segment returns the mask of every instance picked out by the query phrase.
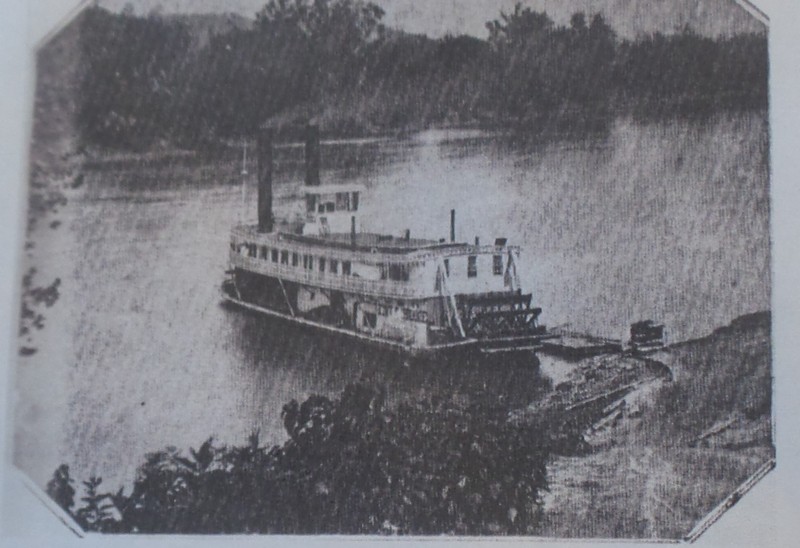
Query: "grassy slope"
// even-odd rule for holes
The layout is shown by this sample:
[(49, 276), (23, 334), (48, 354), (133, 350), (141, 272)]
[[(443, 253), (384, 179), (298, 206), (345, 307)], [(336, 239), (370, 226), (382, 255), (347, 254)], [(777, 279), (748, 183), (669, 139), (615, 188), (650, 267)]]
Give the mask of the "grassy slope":
[[(612, 432), (603, 448), (586, 457), (559, 457), (550, 464), (549, 471), (552, 492), (546, 501), (545, 519), (541, 534), (548, 536), (585, 537), (679, 538), (689, 532), (693, 526), (773, 455), (770, 409), (771, 373), (770, 321), (768, 312), (744, 317), (704, 338), (672, 347), (665, 360), (674, 370), (675, 382), (650, 387), (651, 393), (638, 405), (640, 413), (631, 413)], [(693, 440), (716, 425), (732, 421), (731, 427), (696, 444)]]

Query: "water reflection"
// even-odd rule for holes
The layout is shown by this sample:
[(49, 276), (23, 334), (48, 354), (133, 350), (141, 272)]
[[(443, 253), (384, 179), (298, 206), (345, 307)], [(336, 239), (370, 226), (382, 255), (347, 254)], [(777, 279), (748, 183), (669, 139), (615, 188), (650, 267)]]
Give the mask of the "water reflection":
[(425, 358), (415, 358), (361, 344), (339, 335), (319, 333), (304, 327), (226, 306), (226, 314), (244, 314), (239, 331), (229, 334), (242, 355), (241, 367), (243, 374), (255, 379), (256, 385), (263, 386), (273, 382), (271, 391), (275, 392), (275, 379), (283, 379), (288, 385), (278, 392), (286, 393), (286, 399), (301, 399), (313, 393), (336, 398), (350, 383), (361, 383), (385, 390), (388, 406), (432, 399), (449, 400), (462, 405), (486, 400), (512, 408), (525, 406), (551, 387), (550, 380), (532, 363), (506, 363), (501, 359), (490, 360), (471, 353)]

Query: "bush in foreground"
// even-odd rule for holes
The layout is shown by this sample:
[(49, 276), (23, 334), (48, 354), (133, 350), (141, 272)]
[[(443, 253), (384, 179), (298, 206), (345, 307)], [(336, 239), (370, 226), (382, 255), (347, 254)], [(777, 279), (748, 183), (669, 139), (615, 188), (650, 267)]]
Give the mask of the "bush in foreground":
[[(401, 405), (393, 412), (383, 408), (383, 392), (351, 384), (337, 401), (314, 395), (301, 404), (293, 400), (283, 408), (283, 420), (289, 439), (285, 444), (268, 449), (261, 447), (256, 433), (244, 447), (216, 446), (211, 438), (187, 457), (172, 448), (148, 455), (138, 474), (131, 494), (98, 494), (99, 478), (91, 478), (83, 506), (72, 513), (86, 529), (107, 532), (176, 533), (393, 534), (533, 534), (541, 514), (541, 491), (547, 488), (545, 463), (549, 452), (543, 426), (509, 424), (507, 409), (486, 402), (462, 406), (443, 401)], [(72, 505), (68, 468), (62, 466), (50, 486), (59, 503), (69, 511)]]

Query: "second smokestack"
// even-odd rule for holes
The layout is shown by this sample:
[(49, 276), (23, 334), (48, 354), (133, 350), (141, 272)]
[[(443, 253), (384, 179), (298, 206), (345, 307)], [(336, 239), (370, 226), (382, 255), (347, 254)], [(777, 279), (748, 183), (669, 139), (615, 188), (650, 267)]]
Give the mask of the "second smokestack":
[(309, 123), (306, 127), (305, 156), (306, 171), (305, 182), (306, 186), (320, 186), (320, 147), (319, 126), (314, 123)]
[(267, 233), (273, 231), (274, 219), (272, 209), (273, 196), (272, 191), (273, 161), (273, 130), (270, 128), (263, 128), (258, 132), (257, 139), (258, 189), (258, 231)]

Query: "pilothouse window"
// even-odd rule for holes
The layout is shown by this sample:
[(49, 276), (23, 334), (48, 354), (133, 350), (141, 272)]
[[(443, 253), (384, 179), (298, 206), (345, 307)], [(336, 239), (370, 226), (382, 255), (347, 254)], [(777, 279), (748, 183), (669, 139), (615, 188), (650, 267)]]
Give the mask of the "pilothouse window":
[(493, 255), (493, 275), (503, 275), (503, 259), (502, 255)]
[(467, 269), (467, 274), (469, 278), (477, 277), (477, 256), (472, 255), (468, 256)]
[(336, 209), (339, 211), (346, 211), (350, 210), (350, 193), (344, 192), (337, 192), (336, 195)]

